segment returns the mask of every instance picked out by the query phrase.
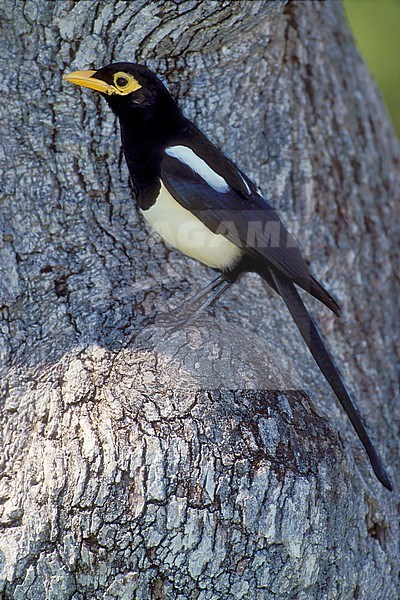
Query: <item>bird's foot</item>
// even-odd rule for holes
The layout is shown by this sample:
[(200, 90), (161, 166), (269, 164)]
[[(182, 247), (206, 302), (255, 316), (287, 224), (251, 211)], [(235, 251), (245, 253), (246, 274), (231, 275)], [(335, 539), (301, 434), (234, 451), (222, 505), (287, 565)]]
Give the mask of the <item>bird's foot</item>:
[(167, 313), (164, 313), (156, 317), (156, 324), (168, 329), (175, 331), (191, 325), (225, 292), (233, 283), (225, 280), (222, 275), (213, 281), (197, 294), (190, 298), (179, 307)]

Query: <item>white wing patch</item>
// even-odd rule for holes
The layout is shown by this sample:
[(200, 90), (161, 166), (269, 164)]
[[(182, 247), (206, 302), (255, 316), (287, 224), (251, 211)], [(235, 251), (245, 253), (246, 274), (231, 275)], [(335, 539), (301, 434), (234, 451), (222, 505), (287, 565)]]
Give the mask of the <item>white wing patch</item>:
[(242, 175), (239, 173), (240, 176), (246, 188), (248, 194), (251, 195), (251, 190), (248, 184)]
[(202, 159), (190, 148), (182, 145), (178, 145), (176, 146), (168, 147), (165, 151), (168, 155), (177, 159), (192, 169), (196, 173), (206, 181), (208, 185), (214, 189), (215, 191), (225, 193), (230, 191), (231, 189), (223, 177), (217, 173)]

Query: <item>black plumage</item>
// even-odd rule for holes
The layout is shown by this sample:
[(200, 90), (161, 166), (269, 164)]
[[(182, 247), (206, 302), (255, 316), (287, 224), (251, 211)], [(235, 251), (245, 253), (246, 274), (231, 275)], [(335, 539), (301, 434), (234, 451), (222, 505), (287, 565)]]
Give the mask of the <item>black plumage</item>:
[[(64, 77), (67, 81), (97, 90), (104, 96), (120, 122), (122, 145), (131, 177), (137, 204), (143, 215), (167, 241), (187, 254), (222, 272), (227, 283), (218, 292), (218, 282), (209, 287), (218, 295), (244, 271), (256, 271), (283, 299), (318, 365), (349, 417), (369, 457), (376, 476), (387, 489), (391, 490), (392, 486), (355, 407), (310, 315), (296, 289), (296, 285), (310, 293), (339, 316), (339, 305), (313, 276), (294, 239), (286, 229), (277, 212), (261, 194), (253, 182), (230, 161), (194, 124), (184, 117), (178, 105), (156, 75), (143, 66), (130, 63), (115, 63), (98, 70), (76, 72)], [(196, 247), (189, 246), (188, 234), (184, 233), (186, 224), (199, 227), (203, 242)]]

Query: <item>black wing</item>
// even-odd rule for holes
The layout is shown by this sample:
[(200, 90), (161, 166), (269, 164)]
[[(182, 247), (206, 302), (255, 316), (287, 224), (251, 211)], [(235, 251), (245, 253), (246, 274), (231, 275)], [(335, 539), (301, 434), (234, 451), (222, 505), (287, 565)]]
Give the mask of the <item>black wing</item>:
[(229, 187), (229, 191), (218, 191), (204, 178), (198, 174), (187, 164), (175, 157), (165, 154), (161, 163), (161, 178), (167, 189), (180, 204), (194, 214), (212, 231), (223, 235), (242, 249), (258, 263), (266, 263), (292, 281), (322, 301), (338, 315), (340, 309), (330, 295), (312, 276), (308, 265), (294, 239), (286, 229), (275, 209), (263, 198), (251, 181), (199, 132), (196, 136), (181, 139), (175, 143), (191, 148), (195, 154), (210, 165), (215, 172), (223, 178)]
[(246, 196), (232, 188), (226, 192), (220, 192), (210, 186), (208, 182), (186, 165), (176, 158), (166, 155), (161, 162), (161, 178), (168, 190), (179, 203), (194, 214), (212, 231), (223, 235), (256, 259), (265, 261), (292, 280), (306, 281), (310, 278), (309, 268), (292, 236), (288, 233), (274, 208), (256, 192)]

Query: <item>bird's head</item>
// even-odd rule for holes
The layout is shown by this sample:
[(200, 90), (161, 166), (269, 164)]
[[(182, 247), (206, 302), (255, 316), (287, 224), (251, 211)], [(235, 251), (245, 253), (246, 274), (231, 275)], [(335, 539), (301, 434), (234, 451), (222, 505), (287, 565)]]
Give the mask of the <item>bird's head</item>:
[(63, 76), (66, 81), (100, 92), (120, 121), (123, 134), (123, 145), (126, 153), (139, 143), (142, 147), (147, 143), (151, 149), (165, 144), (179, 129), (182, 118), (181, 110), (166, 88), (157, 76), (143, 65), (126, 62), (114, 63), (97, 70), (85, 71), (76, 71)]
[(97, 70), (75, 71), (64, 76), (65, 81), (100, 92), (118, 116), (122, 116), (128, 112), (137, 109), (142, 110), (151, 109), (172, 99), (168, 91), (158, 77), (143, 65), (125, 62), (111, 64)]

